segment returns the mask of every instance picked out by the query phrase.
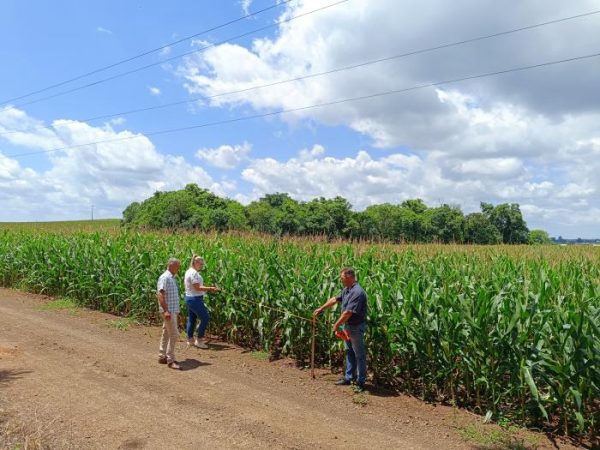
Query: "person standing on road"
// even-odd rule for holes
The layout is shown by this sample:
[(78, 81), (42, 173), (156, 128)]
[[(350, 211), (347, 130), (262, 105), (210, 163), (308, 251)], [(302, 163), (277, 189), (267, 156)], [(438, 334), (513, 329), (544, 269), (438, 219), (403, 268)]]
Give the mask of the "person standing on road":
[[(210, 316), (204, 302), (205, 297), (207, 292), (217, 292), (220, 288), (209, 286), (204, 286), (202, 277), (199, 272), (204, 268), (205, 263), (202, 257), (194, 255), (191, 260), (190, 267), (186, 272), (184, 277), (185, 291), (185, 301), (188, 309), (187, 330), (188, 346), (193, 345), (204, 350), (209, 348), (205, 338), (205, 333), (209, 320)], [(197, 337), (193, 337), (197, 319), (201, 320), (197, 332)]]
[(177, 317), (180, 310), (179, 299), (179, 293), (177, 283), (174, 277), (180, 269), (180, 261), (175, 258), (170, 258), (167, 265), (167, 269), (159, 278), (157, 284), (157, 294), (160, 312), (163, 316), (162, 336), (161, 337), (158, 362), (161, 364), (167, 364), (169, 368), (179, 370), (181, 367), (175, 359), (174, 351), (178, 338), (178, 332)]
[(344, 377), (337, 381), (335, 385), (350, 385), (355, 379), (357, 392), (363, 391), (366, 379), (366, 351), (364, 339), (366, 328), (367, 306), (367, 294), (357, 282), (355, 272), (352, 268), (346, 267), (340, 273), (340, 278), (344, 287), (339, 296), (330, 298), (320, 307), (315, 310), (313, 314), (316, 317), (320, 315), (324, 309), (332, 307), (338, 303), (342, 305), (342, 313), (333, 326), (333, 332), (338, 332), (343, 324), (349, 336), (350, 340), (344, 342), (346, 355), (346, 367)]

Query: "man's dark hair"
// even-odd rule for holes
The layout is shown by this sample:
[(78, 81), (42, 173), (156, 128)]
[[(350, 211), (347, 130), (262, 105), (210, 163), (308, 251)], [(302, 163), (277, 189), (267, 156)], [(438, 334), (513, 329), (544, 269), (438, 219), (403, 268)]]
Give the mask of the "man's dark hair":
[(347, 276), (349, 276), (355, 279), (356, 279), (356, 275), (354, 269), (350, 267), (346, 267), (341, 270), (341, 273)]

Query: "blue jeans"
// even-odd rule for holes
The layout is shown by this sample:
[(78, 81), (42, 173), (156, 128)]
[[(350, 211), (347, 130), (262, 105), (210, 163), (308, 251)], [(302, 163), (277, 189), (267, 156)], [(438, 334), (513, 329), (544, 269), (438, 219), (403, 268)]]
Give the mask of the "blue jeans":
[(187, 335), (188, 339), (192, 339), (197, 319), (200, 319), (197, 336), (200, 337), (204, 337), (206, 328), (207, 328), (210, 316), (203, 300), (203, 296), (185, 296), (185, 301), (188, 309), (187, 328)]
[(349, 381), (353, 380), (357, 376), (357, 383), (360, 385), (364, 385), (366, 378), (366, 351), (364, 337), (366, 329), (366, 323), (362, 323), (358, 325), (353, 325), (345, 324), (345, 329), (350, 333), (350, 341), (345, 341), (346, 361), (345, 379)]

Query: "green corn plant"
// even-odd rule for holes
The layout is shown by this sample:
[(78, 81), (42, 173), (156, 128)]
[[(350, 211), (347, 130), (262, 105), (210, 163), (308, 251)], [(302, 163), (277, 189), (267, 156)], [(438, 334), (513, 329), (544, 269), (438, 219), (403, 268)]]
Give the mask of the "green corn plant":
[[(204, 256), (208, 266), (203, 274), (206, 283), (220, 286), (223, 292), (208, 296), (207, 304), (211, 312), (210, 332), (233, 342), (255, 349), (280, 353), (307, 364), (311, 352), (312, 310), (340, 291), (339, 270), (346, 265), (354, 266), (369, 297), (367, 340), (369, 367), (376, 382), (390, 384), (420, 397), (455, 404), (496, 418), (505, 417), (525, 425), (553, 427), (564, 434), (596, 436), (600, 431), (600, 248), (417, 245), (407, 246), (330, 243), (302, 239), (268, 238), (253, 235), (138, 232), (104, 226), (97, 229), (9, 226), (0, 228), (0, 284), (50, 295), (67, 296), (82, 305), (147, 322), (158, 321), (155, 286), (169, 256), (182, 260), (182, 271), (178, 278), (183, 293), (182, 277), (193, 251)], [(319, 364), (338, 366), (343, 362), (343, 346), (331, 333), (331, 325), (340, 311), (331, 311), (319, 318), (316, 333), (316, 359)], [(182, 315), (187, 314), (182, 300)]]

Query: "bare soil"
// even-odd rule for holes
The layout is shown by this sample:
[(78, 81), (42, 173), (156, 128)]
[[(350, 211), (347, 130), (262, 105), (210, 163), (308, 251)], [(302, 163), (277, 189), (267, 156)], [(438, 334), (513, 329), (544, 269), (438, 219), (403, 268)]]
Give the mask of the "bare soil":
[(309, 371), (298, 369), (290, 360), (266, 361), (245, 350), (223, 342), (212, 341), (209, 350), (186, 349), (183, 341), (179, 343), (176, 354), (185, 370), (175, 371), (157, 363), (157, 350), (160, 332), (158, 327), (134, 326), (126, 330), (113, 326), (116, 317), (90, 310), (41, 310), (40, 306), (52, 299), (0, 288), (0, 447), (6, 448), (113, 449), (236, 449), (240, 448), (313, 449), (412, 449), (575, 448), (568, 444), (549, 440), (545, 435), (521, 431), (516, 436), (521, 447), (494, 441), (490, 443), (466, 435), (485, 436), (500, 429), (493, 425), (482, 425), (482, 418), (451, 407), (428, 404), (414, 398), (371, 387), (366, 394), (354, 394), (350, 388), (332, 385), (339, 375), (320, 368), (314, 381)]

